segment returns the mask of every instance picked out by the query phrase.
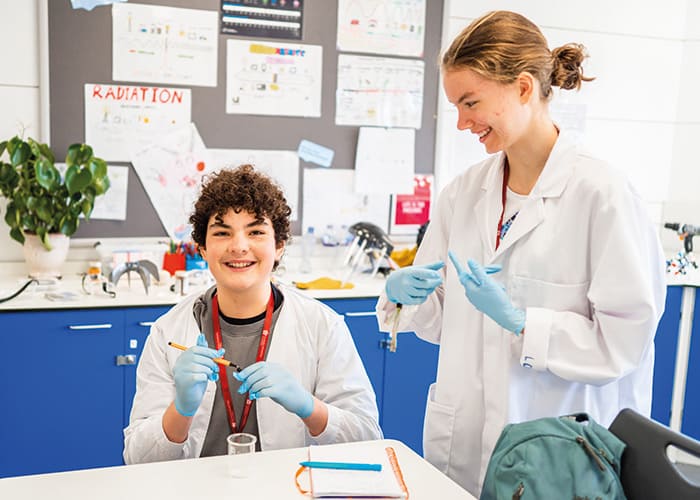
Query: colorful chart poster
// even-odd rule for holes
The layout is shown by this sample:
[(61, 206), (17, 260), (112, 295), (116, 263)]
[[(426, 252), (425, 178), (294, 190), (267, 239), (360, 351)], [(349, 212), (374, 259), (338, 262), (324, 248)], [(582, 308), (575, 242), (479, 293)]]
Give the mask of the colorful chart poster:
[(398, 56), (423, 57), (426, 13), (426, 0), (339, 0), (338, 5), (337, 38), (337, 46), (339, 50), (353, 52), (388, 54)]
[(239, 1), (221, 0), (221, 33), (227, 35), (235, 35), (249, 37), (260, 37), (282, 39), (301, 39), (303, 23), (303, 0), (247, 0)]
[(132, 153), (150, 143), (152, 138), (167, 131), (189, 125), (191, 118), (191, 90), (161, 87), (142, 87), (105, 84), (85, 84), (85, 140), (93, 149), (96, 155), (108, 161), (130, 161)]
[(226, 113), (236, 114), (317, 117), (321, 116), (322, 50), (322, 46), (268, 42), (255, 42), (229, 39), (227, 45)]
[(336, 112), (335, 123), (339, 125), (420, 128), (422, 116), (424, 69), (424, 62), (419, 60), (344, 55), (340, 54), (338, 60), (338, 71), (336, 97)]
[(129, 3), (112, 5), (113, 31), (113, 79), (117, 81), (128, 81), (213, 87), (217, 85), (218, 18), (216, 11), (210, 11)]

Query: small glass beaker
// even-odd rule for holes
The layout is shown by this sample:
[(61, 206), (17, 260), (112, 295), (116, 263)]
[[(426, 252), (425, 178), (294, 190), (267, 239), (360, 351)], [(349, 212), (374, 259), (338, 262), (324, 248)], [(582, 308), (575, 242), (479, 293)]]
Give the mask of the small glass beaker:
[[(246, 433), (234, 433), (227, 436), (228, 455), (253, 454), (256, 450), (257, 436)], [(231, 476), (239, 478), (243, 478), (249, 476), (248, 463), (248, 459), (243, 457), (233, 457), (228, 465), (228, 471)]]
[(254, 435), (246, 433), (236, 433), (230, 434), (227, 438), (228, 450), (228, 455), (234, 455), (255, 452), (256, 448), (257, 437)]

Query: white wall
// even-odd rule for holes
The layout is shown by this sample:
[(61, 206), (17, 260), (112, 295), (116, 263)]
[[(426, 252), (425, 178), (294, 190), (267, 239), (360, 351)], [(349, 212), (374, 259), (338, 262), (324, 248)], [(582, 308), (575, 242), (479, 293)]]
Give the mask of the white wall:
[[(0, 142), (19, 134), (25, 137), (41, 138), (39, 79), (39, 33), (38, 0), (0, 0)], [(4, 221), (6, 200), (0, 197), (0, 249), (0, 261), (13, 261), (22, 259), (21, 246), (9, 237), (9, 230)]]
[[(582, 141), (594, 152), (625, 171), (647, 202), (652, 220), (658, 224), (664, 247), (669, 251), (680, 249), (678, 239), (671, 231), (660, 229), (664, 220), (700, 224), (700, 197), (695, 186), (700, 186), (700, 168), (695, 166), (692, 146), (700, 130), (700, 95), (694, 87), (700, 76), (700, 5), (686, 0), (669, 0), (662, 2), (647, 0), (593, 0), (577, 3), (542, 0), (535, 2), (512, 0), (446, 0), (443, 33), (443, 48), (447, 46), (456, 34), (475, 18), (490, 10), (502, 9), (520, 12), (541, 27), (552, 48), (571, 42), (584, 43), (590, 56), (584, 64), (585, 73), (597, 78), (594, 82), (584, 83), (580, 92), (570, 91), (557, 92), (551, 109), (573, 109), (585, 113)], [(456, 130), (456, 112), (443, 96), (438, 111), (438, 151), (436, 158), (436, 172), (438, 187), (444, 186), (450, 178), (485, 156), (483, 149), (470, 135)]]

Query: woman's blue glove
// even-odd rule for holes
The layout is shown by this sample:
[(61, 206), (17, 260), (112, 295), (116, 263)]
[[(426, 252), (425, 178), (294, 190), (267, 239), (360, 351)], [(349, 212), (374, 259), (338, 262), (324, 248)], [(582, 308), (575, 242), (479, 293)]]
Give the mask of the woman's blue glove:
[(490, 268), (493, 273), (496, 266), (484, 268), (474, 260), (469, 259), (468, 264), (470, 271), (465, 270), (461, 265), (455, 255), (450, 250), (448, 254), (457, 271), (461, 283), (465, 290), (467, 298), (480, 311), (487, 315), (504, 328), (518, 335), (523, 331), (526, 317), (525, 311), (515, 308), (502, 286), (487, 274)]
[(439, 261), (434, 263), (418, 266), (410, 266), (398, 269), (392, 272), (387, 279), (385, 289), (387, 297), (391, 302), (398, 303), (405, 305), (415, 305), (423, 303), (427, 298), (443, 281), (441, 274), (439, 270), (444, 267), (444, 262)]
[(284, 367), (278, 364), (261, 361), (253, 364), (232, 375), (242, 383), (238, 390), (239, 393), (250, 392), (250, 399), (253, 400), (265, 397), (269, 397), (288, 411), (295, 414), (303, 419), (308, 417), (312, 414), (314, 407), (314, 398)]
[(200, 333), (195, 346), (191, 347), (181, 354), (174, 365), (173, 372), (176, 392), (175, 403), (175, 408), (181, 415), (189, 417), (194, 415), (201, 404), (207, 385), (208, 379), (214, 382), (218, 381), (218, 367), (212, 359), (223, 356), (224, 348), (218, 351), (208, 348), (204, 335)]

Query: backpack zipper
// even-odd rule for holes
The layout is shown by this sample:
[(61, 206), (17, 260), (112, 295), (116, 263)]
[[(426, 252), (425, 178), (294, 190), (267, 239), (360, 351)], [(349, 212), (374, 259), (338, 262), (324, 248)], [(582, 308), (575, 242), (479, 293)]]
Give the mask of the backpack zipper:
[(522, 496), (524, 492), (524, 485), (521, 481), (517, 488), (512, 497), (512, 500), (519, 500)]
[(598, 455), (585, 438), (581, 436), (576, 436), (576, 440), (584, 449), (595, 461), (601, 471), (605, 471), (605, 467), (603, 463)]

